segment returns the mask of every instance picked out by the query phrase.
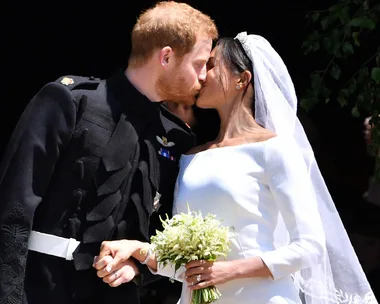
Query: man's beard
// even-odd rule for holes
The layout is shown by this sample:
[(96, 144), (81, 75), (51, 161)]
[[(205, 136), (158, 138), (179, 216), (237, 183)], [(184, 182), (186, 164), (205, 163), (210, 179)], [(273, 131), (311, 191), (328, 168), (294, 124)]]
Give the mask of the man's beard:
[(197, 87), (188, 85), (185, 80), (183, 76), (173, 75), (167, 77), (162, 75), (157, 81), (156, 85), (156, 89), (160, 97), (164, 100), (169, 101), (173, 101), (181, 104), (190, 105), (194, 104), (198, 93), (202, 86)]

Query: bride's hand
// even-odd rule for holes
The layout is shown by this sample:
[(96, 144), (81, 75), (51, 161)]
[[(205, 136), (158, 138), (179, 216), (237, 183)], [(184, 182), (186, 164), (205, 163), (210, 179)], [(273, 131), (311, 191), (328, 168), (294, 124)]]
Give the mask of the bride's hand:
[(187, 264), (185, 273), (186, 279), (189, 285), (191, 290), (195, 290), (204, 288), (210, 286), (222, 284), (228, 282), (234, 278), (234, 269), (233, 265), (231, 261), (219, 261), (215, 262), (197, 261), (192, 261)]
[(123, 262), (118, 263), (117, 265), (113, 267), (113, 271), (110, 273), (106, 271), (106, 266), (114, 260), (111, 256), (105, 256), (100, 262), (99, 267), (104, 266), (103, 268), (97, 271), (97, 276), (103, 280), (103, 282), (108, 284), (112, 287), (116, 287), (124, 283), (129, 282), (133, 280), (135, 276), (139, 274), (139, 269), (131, 258)]
[(99, 255), (93, 265), (93, 266), (98, 272), (98, 276), (103, 277), (110, 274), (117, 269), (120, 269), (124, 262), (126, 262), (139, 247), (139, 242), (135, 241), (127, 240), (120, 240), (116, 241), (106, 241), (102, 242)]

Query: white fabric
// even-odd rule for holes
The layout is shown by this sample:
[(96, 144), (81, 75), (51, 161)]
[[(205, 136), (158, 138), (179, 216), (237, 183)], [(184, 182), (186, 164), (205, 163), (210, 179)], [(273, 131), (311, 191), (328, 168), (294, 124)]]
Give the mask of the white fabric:
[[(253, 63), (254, 73), (255, 105), (255, 118), (258, 123), (279, 135), (290, 136), (294, 138), (307, 168), (312, 185), (313, 192), (318, 203), (318, 209), (324, 227), (326, 242), (326, 253), (320, 265), (296, 273), (294, 278), (297, 285), (304, 292), (306, 304), (345, 303), (377, 303), (375, 298), (353, 248), (321, 174), (306, 135), (296, 115), (297, 105), (297, 99), (291, 78), (283, 61), (267, 40), (257, 35), (247, 35), (246, 31), (235, 36)], [(275, 243), (286, 246), (288, 236), (281, 218), (275, 232)]]
[[(314, 265), (319, 262), (324, 252), (324, 234), (321, 222), (317, 214), (317, 204), (310, 190), (311, 185), (307, 176), (307, 169), (295, 143), (290, 139), (276, 137), (265, 142), (246, 144), (238, 146), (213, 149), (204, 151), (195, 155), (186, 155), (181, 158), (177, 190), (175, 196), (174, 213), (186, 212), (188, 203), (191, 210), (200, 210), (203, 214), (212, 213), (226, 225), (232, 227), (235, 233), (231, 241), (231, 251), (226, 260), (234, 260), (260, 256), (271, 271), (273, 278), (255, 278), (234, 280), (218, 287), (222, 294), (221, 300), (217, 302), (222, 304), (249, 303), (301, 303), (297, 289), (294, 285), (291, 276), (294, 272)], [(275, 249), (273, 236), (279, 212), (281, 213), (290, 232), (290, 244), (281, 248)], [(158, 270), (161, 275), (172, 276), (174, 272), (171, 266)], [(181, 304), (187, 304), (188, 294), (182, 297)], [(179, 270), (176, 279), (181, 275)], [(305, 201), (310, 202), (306, 206)]]
[[(297, 99), (291, 78), (283, 61), (267, 40), (257, 35), (248, 35), (244, 31), (236, 37), (253, 63), (254, 71), (255, 107), (255, 118), (258, 123), (282, 137), (289, 139), (289, 143), (296, 143), (290, 146), (284, 145), (281, 151), (286, 158), (289, 150), (299, 156), (294, 168), (283, 172), (294, 178), (306, 168), (305, 181), (298, 181), (301, 185), (288, 192), (286, 187), (276, 183), (277, 178), (268, 179), (267, 184), (259, 178), (267, 173), (253, 170), (261, 158), (253, 152), (259, 149), (254, 145), (248, 146), (230, 147), (202, 152), (194, 156), (184, 156), (181, 160), (181, 174), (178, 180), (178, 193), (176, 205), (179, 210), (186, 211), (186, 203), (190, 203), (190, 207), (199, 206), (200, 211), (216, 213), (228, 224), (234, 222), (238, 235), (234, 245), (234, 249), (229, 258), (242, 258), (256, 254), (261, 256), (273, 273), (275, 280), (255, 279), (240, 280), (219, 286), (224, 295), (219, 303), (227, 304), (238, 303), (295, 303), (299, 301), (295, 295), (296, 288), (302, 292), (302, 302), (308, 304), (353, 303), (378, 303), (371, 289), (349, 239), (317, 165), (313, 152), (302, 126), (297, 117)], [(224, 157), (218, 166), (210, 167), (216, 160), (220, 161), (221, 157), (216, 158), (217, 153), (235, 152), (248, 147), (252, 148), (251, 155), (255, 155), (248, 168), (248, 160), (238, 153)], [(280, 212), (276, 226), (269, 206), (274, 206), (274, 200)], [(322, 220), (325, 241), (321, 249), (322, 235), (317, 218)], [(249, 183), (248, 173), (245, 168), (257, 173)], [(310, 189), (309, 198), (300, 203), (299, 198), (307, 195), (306, 189)], [(294, 284), (291, 284), (289, 273), (296, 271), (293, 276)], [(274, 166), (256, 166), (259, 171)], [(185, 293), (181, 303), (185, 303), (190, 295)], [(298, 231), (303, 238), (294, 238)], [(230, 164), (238, 164), (242, 167), (238, 169)], [(307, 208), (315, 209), (312, 216)], [(274, 177), (282, 174), (271, 171)], [(278, 200), (288, 200), (287, 205)], [(239, 169), (242, 178), (236, 176)], [(207, 161), (203, 161), (206, 157), (213, 155)], [(318, 237), (313, 242), (312, 234)], [(189, 292), (184, 283), (184, 292)], [(269, 205), (261, 203), (271, 201)], [(270, 145), (277, 140), (272, 139)], [(210, 180), (210, 172), (214, 178)], [(277, 170), (282, 168), (279, 163)], [(256, 190), (256, 196), (252, 194)]]
[(56, 235), (47, 234), (35, 231), (31, 231), (29, 238), (28, 245), (28, 249), (34, 251), (63, 258), (67, 260), (73, 260), (73, 253), (80, 243), (80, 242), (72, 238), (66, 238), (55, 236)]

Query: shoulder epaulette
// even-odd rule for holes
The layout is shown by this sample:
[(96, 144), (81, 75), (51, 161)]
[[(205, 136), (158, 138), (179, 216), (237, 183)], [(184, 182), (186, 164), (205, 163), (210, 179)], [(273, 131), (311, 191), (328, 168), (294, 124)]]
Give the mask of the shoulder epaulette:
[(85, 89), (89, 90), (93, 90), (97, 89), (97, 88), (100, 83), (101, 79), (93, 77), (93, 76), (89, 77), (70, 75), (66, 75), (68, 76), (63, 76), (59, 78), (55, 81), (67, 87), (71, 90)]

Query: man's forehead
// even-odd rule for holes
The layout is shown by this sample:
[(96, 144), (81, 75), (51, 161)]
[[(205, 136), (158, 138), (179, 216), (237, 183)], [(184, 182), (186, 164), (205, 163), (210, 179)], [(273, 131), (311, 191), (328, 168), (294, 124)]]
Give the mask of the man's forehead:
[(191, 53), (194, 57), (203, 57), (207, 60), (209, 58), (212, 48), (212, 42), (211, 38), (205, 37), (201, 37), (197, 39), (197, 41), (192, 50)]

